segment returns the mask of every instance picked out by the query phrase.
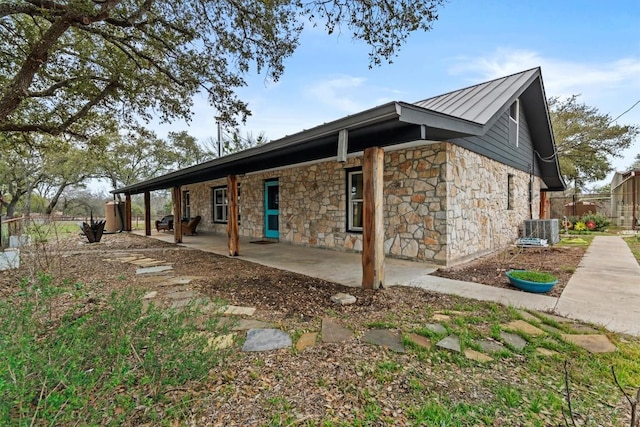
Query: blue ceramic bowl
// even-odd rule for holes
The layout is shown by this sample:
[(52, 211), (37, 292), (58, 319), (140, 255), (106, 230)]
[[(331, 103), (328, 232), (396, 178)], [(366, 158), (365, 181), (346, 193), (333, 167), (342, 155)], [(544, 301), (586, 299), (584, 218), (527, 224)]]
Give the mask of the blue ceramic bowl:
[(529, 292), (538, 293), (544, 293), (549, 292), (558, 282), (557, 278), (554, 282), (533, 282), (516, 278), (510, 275), (511, 271), (524, 271), (522, 270), (511, 270), (506, 272), (506, 274), (510, 281), (512, 285), (519, 289)]

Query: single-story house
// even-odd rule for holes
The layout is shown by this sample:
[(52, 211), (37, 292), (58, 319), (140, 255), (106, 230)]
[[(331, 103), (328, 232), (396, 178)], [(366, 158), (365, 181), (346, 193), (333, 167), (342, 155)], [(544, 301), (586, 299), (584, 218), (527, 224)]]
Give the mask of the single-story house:
[[(258, 239), (273, 239), (291, 244), (363, 253), (363, 287), (377, 287), (383, 283), (384, 256), (432, 262), (447, 266), (466, 261), (508, 246), (517, 238), (524, 219), (545, 218), (546, 191), (564, 191), (565, 185), (560, 173), (540, 68), (536, 68), (412, 103), (391, 102), (255, 147), (113, 191), (128, 196), (144, 192), (147, 230), (150, 235), (149, 191), (173, 188), (173, 210), (187, 217), (202, 216), (200, 228), (229, 235), (230, 255), (237, 254), (237, 235)], [(176, 227), (176, 241), (181, 241), (181, 231)]]
[(613, 177), (610, 185), (611, 191), (611, 205), (613, 221), (617, 226), (634, 230), (640, 229), (640, 169), (632, 169), (625, 172), (616, 172)]

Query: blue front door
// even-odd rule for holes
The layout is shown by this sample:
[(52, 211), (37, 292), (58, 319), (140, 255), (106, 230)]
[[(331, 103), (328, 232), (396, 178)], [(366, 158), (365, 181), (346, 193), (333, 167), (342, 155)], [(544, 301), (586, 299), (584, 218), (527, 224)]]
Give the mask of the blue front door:
[(278, 181), (265, 181), (265, 237), (279, 239), (279, 188)]

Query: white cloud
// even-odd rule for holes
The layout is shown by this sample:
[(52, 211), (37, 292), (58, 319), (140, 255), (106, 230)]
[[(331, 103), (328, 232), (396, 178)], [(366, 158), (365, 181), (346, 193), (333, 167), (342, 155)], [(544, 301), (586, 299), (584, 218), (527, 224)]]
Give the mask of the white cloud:
[[(539, 66), (541, 67), (547, 96), (566, 97), (575, 94), (581, 94), (580, 101), (597, 108), (600, 112), (609, 114), (612, 118), (622, 113), (640, 99), (640, 57), (626, 57), (607, 62), (599, 61), (574, 61), (544, 56), (540, 53), (528, 50), (498, 49), (492, 54), (484, 57), (459, 57), (454, 60), (455, 65), (448, 70), (453, 74), (467, 76), (471, 84), (504, 76)], [(612, 158), (613, 167), (619, 171), (627, 168), (636, 154), (640, 152), (640, 138), (637, 138), (631, 147), (622, 152), (620, 157)], [(618, 123), (623, 124), (631, 123), (640, 124), (640, 104), (623, 116)]]
[(312, 97), (323, 104), (344, 113), (354, 113), (364, 109), (362, 99), (360, 96), (362, 86), (366, 80), (360, 77), (354, 77), (346, 75), (340, 75), (324, 80), (319, 81), (312, 85), (306, 88), (306, 92)]
[(542, 68), (547, 95), (566, 97), (573, 94), (583, 94), (592, 99), (609, 96), (621, 90), (627, 90), (640, 89), (640, 58), (623, 58), (609, 62), (580, 62), (542, 56), (540, 53), (528, 50), (498, 49), (488, 57), (466, 58), (456, 58), (457, 64), (449, 70), (454, 74), (460, 74), (473, 73), (485, 80), (496, 78), (539, 66)]

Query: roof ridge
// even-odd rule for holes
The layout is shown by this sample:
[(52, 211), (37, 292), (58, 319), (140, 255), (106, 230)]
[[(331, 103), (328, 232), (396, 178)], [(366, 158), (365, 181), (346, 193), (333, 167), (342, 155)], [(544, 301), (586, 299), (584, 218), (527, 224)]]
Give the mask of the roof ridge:
[(430, 97), (413, 102), (414, 105), (431, 100), (435, 98), (443, 97), (454, 93), (461, 92), (477, 87), (489, 84), (493, 82), (502, 81), (514, 76), (524, 74), (531, 71), (536, 70), (540, 71), (542, 67), (539, 66), (518, 72), (505, 76), (500, 77), (490, 80), (471, 85), (466, 87), (454, 90)]

